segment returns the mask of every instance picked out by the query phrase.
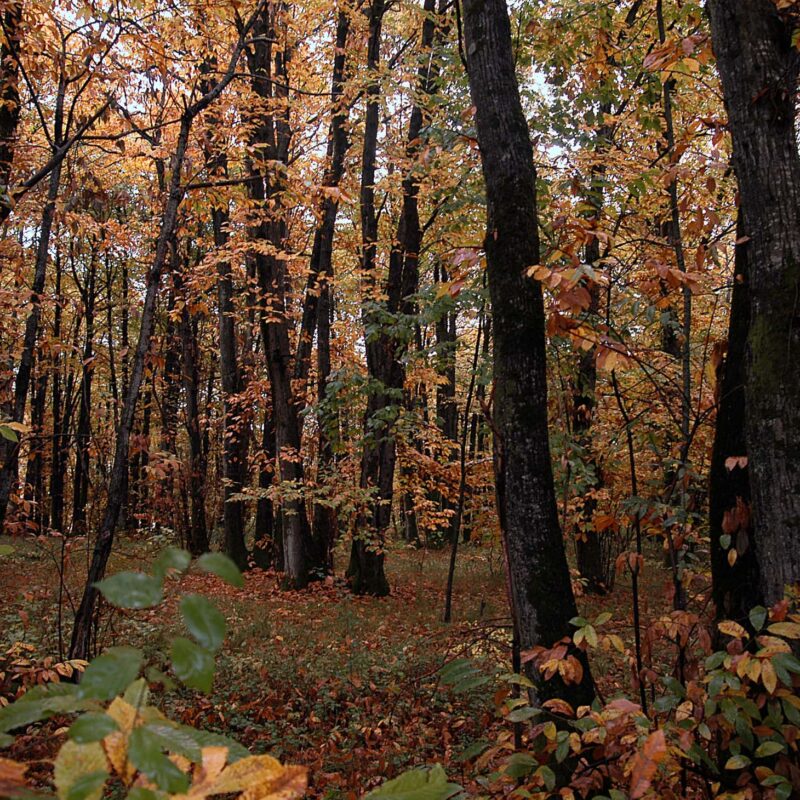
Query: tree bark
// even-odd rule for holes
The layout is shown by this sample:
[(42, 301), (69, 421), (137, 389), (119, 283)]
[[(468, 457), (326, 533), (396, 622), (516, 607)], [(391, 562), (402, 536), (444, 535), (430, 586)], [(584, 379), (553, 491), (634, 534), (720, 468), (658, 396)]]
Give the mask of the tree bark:
[(19, 70), (18, 55), (21, 36), (21, 28), (23, 5), (22, 0), (9, 0), (2, 15), (3, 42), (0, 48), (0, 224), (7, 219), (11, 212), (13, 205), (10, 189), (10, 180), (20, 112), (19, 93)]
[[(718, 405), (709, 481), (709, 516), (711, 547), (712, 589), (718, 619), (732, 619), (747, 625), (749, 610), (763, 601), (759, 594), (758, 566), (750, 517), (751, 498), (747, 457), (748, 452), (746, 439), (745, 358), (749, 325), (748, 242), (740, 242), (736, 247), (727, 350), (724, 361), (718, 369)], [(736, 551), (736, 561), (731, 565), (728, 559), (731, 548)], [(740, 213), (739, 236), (744, 238)]]
[(798, 68), (800, 61), (791, 37), (796, 26), (796, 11), (779, 12), (772, 0), (711, 0), (708, 5), (713, 40), (733, 142), (733, 163), (739, 186), (744, 234), (751, 238), (748, 246), (750, 313), (748, 338), (745, 353), (745, 387), (747, 450), (752, 503), (755, 554), (759, 567), (758, 590), (767, 605), (782, 599), (786, 588), (800, 582), (800, 435), (800, 317), (797, 310), (800, 287), (800, 168), (795, 121)]
[[(291, 384), (293, 373), (290, 343), (290, 324), (286, 296), (286, 261), (274, 254), (255, 249), (252, 255), (256, 268), (262, 304), (260, 320), (261, 337), (272, 391), (272, 413), (278, 471), (283, 491), (280, 508), (285, 573), (288, 584), (299, 589), (324, 572), (323, 557), (316, 552), (303, 499), (304, 471), (301, 457), (301, 427), (297, 402)], [(289, 120), (288, 46), (276, 47), (276, 16), (282, 9), (270, 5), (259, 16), (255, 29), (256, 36), (246, 51), (252, 90), (264, 101), (272, 101), (268, 109), (255, 113), (251, 143), (258, 155), (250, 159), (248, 193), (262, 211), (261, 220), (249, 230), (253, 240), (269, 243), (277, 253), (285, 249), (286, 223), (281, 197), (282, 179), (273, 164), (288, 164), (291, 131)], [(275, 100), (283, 101), (279, 111), (274, 111)]]
[[(391, 377), (379, 372), (384, 365), (393, 363), (391, 356), (383, 357), (382, 348), (388, 344), (384, 336), (374, 335), (365, 342), (368, 374), (377, 380), (378, 387), (369, 393), (365, 418), (365, 438), (361, 464), (360, 487), (375, 493), (369, 514), (360, 517), (352, 543), (347, 575), (352, 590), (357, 594), (388, 595), (389, 588), (384, 569), (383, 536), (390, 522), (395, 453), (394, 445), (387, 433), (393, 420), (386, 418), (371, 430), (370, 423), (377, 411), (390, 405), (384, 395), (388, 386), (392, 384)], [(379, 70), (383, 19), (385, 8), (384, 0), (372, 0), (369, 10), (369, 35), (367, 49), (367, 66), (371, 78), (366, 90), (366, 103), (360, 196), (361, 238), (361, 266), (366, 286), (366, 299), (361, 313), (366, 331), (375, 321), (367, 303), (375, 303), (378, 217), (375, 201), (375, 181), (380, 102)]]
[[(532, 148), (515, 75), (509, 16), (504, 0), (466, 0), (463, 17), (469, 79), (487, 194), (487, 232), (485, 244), (493, 320), (495, 463), (499, 512), (506, 551), (511, 606), (520, 645), (525, 650), (538, 646), (548, 648), (571, 634), (569, 620), (577, 614), (557, 512), (548, 437), (545, 317), (541, 284), (525, 276), (526, 267), (539, 263), (535, 169)], [(583, 668), (580, 682), (566, 685), (556, 678), (546, 681), (530, 660), (526, 666), (540, 701), (557, 694), (574, 705), (590, 703), (595, 693), (586, 657), (576, 651)]]

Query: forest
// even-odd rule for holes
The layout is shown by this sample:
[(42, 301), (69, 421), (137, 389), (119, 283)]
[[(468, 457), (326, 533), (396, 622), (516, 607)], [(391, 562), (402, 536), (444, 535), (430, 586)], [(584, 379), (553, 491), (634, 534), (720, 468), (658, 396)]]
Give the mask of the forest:
[(649, 799), (789, 800), (800, 788), (800, 1), (776, 0), (0, 0), (0, 797), (12, 800), (283, 800)]

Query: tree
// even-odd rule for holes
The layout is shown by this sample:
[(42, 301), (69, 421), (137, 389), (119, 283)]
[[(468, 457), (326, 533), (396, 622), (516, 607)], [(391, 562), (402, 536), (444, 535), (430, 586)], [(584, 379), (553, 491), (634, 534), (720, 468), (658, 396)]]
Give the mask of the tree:
[[(569, 620), (577, 614), (557, 512), (548, 439), (545, 319), (541, 284), (526, 277), (526, 268), (539, 263), (539, 236), (537, 228), (536, 175), (528, 129), (522, 109), (515, 72), (508, 12), (503, 0), (469, 0), (464, 5), (464, 29), (468, 74), (475, 113), (487, 198), (487, 230), (485, 242), (494, 336), (494, 389), (495, 465), (498, 511), (505, 543), (511, 605), (521, 647), (527, 650), (536, 646), (551, 647), (570, 633)], [(585, 662), (579, 682), (562, 688), (549, 683), (527, 662), (541, 700), (559, 691), (574, 704), (589, 703), (594, 695), (592, 679)]]
[(260, 3), (249, 20), (242, 28), (225, 71), (212, 87), (186, 106), (181, 116), (179, 130), (171, 163), (172, 170), (152, 266), (148, 274), (146, 293), (141, 315), (139, 336), (131, 368), (130, 382), (116, 436), (114, 460), (110, 478), (108, 498), (101, 527), (97, 536), (83, 594), (76, 616), (69, 650), (71, 658), (87, 658), (90, 652), (98, 591), (96, 584), (103, 576), (110, 555), (123, 501), (123, 493), (131, 433), (155, 321), (156, 301), (162, 274), (168, 262), (169, 249), (176, 225), (179, 207), (184, 194), (182, 171), (194, 120), (219, 97), (233, 79), (246, 37), (262, 9)]
[(792, 40), (798, 13), (788, 4), (762, 0), (711, 0), (709, 7), (713, 40), (733, 144), (733, 162), (740, 193), (743, 234), (749, 238), (748, 259), (749, 326), (744, 370), (748, 467), (752, 497), (753, 532), (758, 568), (758, 591), (767, 605), (782, 599), (785, 589), (800, 582), (800, 448), (800, 371), (796, 367), (800, 343), (797, 296), (800, 279), (800, 156), (798, 152), (795, 105), (800, 58)]

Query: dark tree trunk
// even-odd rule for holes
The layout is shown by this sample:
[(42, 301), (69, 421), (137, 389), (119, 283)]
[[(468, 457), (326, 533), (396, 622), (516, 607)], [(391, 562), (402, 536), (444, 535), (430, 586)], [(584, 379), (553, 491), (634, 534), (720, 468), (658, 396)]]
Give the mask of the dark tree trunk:
[(284, 570), (283, 547), (280, 526), (276, 524), (273, 501), (265, 494), (273, 484), (275, 457), (275, 435), (270, 410), (265, 410), (262, 429), (261, 452), (258, 467), (258, 487), (260, 491), (256, 505), (255, 542), (253, 557), (256, 566), (265, 569), (273, 566), (280, 571)]
[[(218, 265), (217, 293), (219, 322), (218, 326), (220, 375), (222, 388), (224, 421), (222, 462), (224, 549), (238, 564), (247, 558), (245, 543), (246, 507), (244, 501), (230, 499), (242, 492), (247, 482), (247, 462), (250, 434), (250, 417), (242, 407), (239, 396), (244, 387), (244, 375), (240, 365), (235, 323), (234, 286), (230, 262), (224, 258)], [(224, 178), (227, 174), (227, 159), (223, 150), (213, 141), (214, 134), (211, 124), (206, 134), (207, 140), (205, 150), (206, 166), (211, 177)], [(211, 216), (215, 248), (221, 249), (227, 247), (228, 235), (229, 210), (227, 205), (212, 207)], [(209, 73), (215, 66), (209, 63), (205, 67)]]
[[(31, 288), (31, 309), (27, 317), (23, 342), (22, 353), (15, 380), (13, 420), (19, 423), (24, 421), (26, 402), (29, 390), (40, 320), (42, 295), (45, 283), (47, 265), (49, 258), (49, 246), (59, 190), (62, 162), (58, 162), (51, 173), (47, 197), (42, 214), (33, 282)], [(0, 445), (0, 456), (3, 462), (0, 472), (0, 530), (5, 520), (12, 492), (17, 483), (18, 471), (19, 444), (3, 439)]]
[[(515, 75), (508, 12), (504, 0), (466, 0), (463, 15), (469, 82), (474, 106), (487, 195), (487, 235), (485, 239), (494, 331), (494, 388), (495, 464), (499, 512), (506, 551), (512, 609), (519, 643), (523, 651), (538, 646), (550, 647), (571, 633), (570, 619), (577, 614), (558, 518), (548, 438), (545, 318), (541, 284), (525, 276), (526, 267), (539, 263), (535, 169), (531, 144)], [(575, 705), (590, 703), (595, 695), (587, 660), (578, 652), (583, 668), (582, 681), (564, 686), (557, 678), (546, 682), (530, 660), (526, 665), (540, 701), (557, 694)]]
[[(50, 527), (59, 533), (63, 533), (64, 489), (65, 451), (65, 413), (62, 395), (62, 374), (61, 365), (63, 360), (60, 352), (56, 351), (52, 357), (53, 386), (52, 391), (52, 431), (50, 485)], [(57, 251), (54, 258), (55, 274), (55, 301), (53, 331), (53, 341), (60, 341), (62, 325), (62, 316), (64, 299), (61, 295), (61, 253)]]
[(152, 268), (148, 272), (145, 298), (141, 316), (139, 337), (131, 366), (130, 382), (116, 436), (115, 453), (104, 517), (97, 537), (82, 599), (76, 615), (70, 647), (70, 658), (88, 658), (90, 650), (95, 606), (97, 597), (96, 584), (104, 574), (113, 543), (113, 539), (123, 500), (122, 492), (130, 438), (141, 385), (144, 377), (145, 363), (155, 323), (156, 303), (161, 275), (167, 263), (170, 243), (176, 226), (178, 208), (183, 195), (181, 184), (181, 171), (188, 143), (193, 116), (185, 112), (182, 118), (176, 149), (172, 159), (172, 174)]
[[(412, 338), (413, 329), (407, 319), (393, 327), (406, 329), (406, 335), (381, 331), (382, 309), (376, 309), (375, 297), (367, 297), (371, 304), (364, 312), (365, 329), (377, 328), (379, 333), (367, 335), (366, 350), (368, 372), (377, 388), (370, 392), (365, 423), (365, 441), (361, 473), (361, 487), (375, 492), (371, 514), (353, 543), (348, 574), (354, 592), (381, 595), (389, 592), (383, 569), (382, 547), (391, 517), (396, 456), (394, 425), (402, 405), (405, 369), (401, 358)], [(418, 262), (422, 238), (418, 204), (419, 176), (411, 167), (404, 176), (402, 208), (389, 260), (389, 274), (385, 291), (387, 297), (385, 311), (392, 317), (413, 315), (416, 309), (414, 296), (418, 290), (419, 276)], [(368, 286), (374, 289), (376, 283), (375, 264), (378, 223), (374, 193), (380, 85), (374, 80), (368, 88), (361, 186), (362, 266)], [(437, 28), (435, 0), (425, 0), (424, 9), (426, 13), (421, 35), (422, 62), (417, 73), (417, 88), (422, 96), (435, 92), (439, 61), (429, 55)], [(368, 68), (374, 72), (379, 69), (382, 23), (385, 7), (383, 0), (373, 0), (370, 12), (370, 34), (368, 46)], [(405, 154), (413, 165), (420, 148), (425, 109), (418, 101), (411, 109)]]
[(92, 382), (94, 367), (92, 362), (94, 349), (94, 317), (96, 278), (96, 256), (93, 246), (86, 283), (81, 289), (81, 296), (84, 309), (85, 335), (79, 394), (79, 408), (77, 428), (75, 434), (75, 446), (76, 458), (73, 484), (72, 535), (80, 535), (86, 533), (86, 509), (89, 485), (91, 418), (93, 413), (92, 404)]
[(205, 506), (205, 489), (207, 464), (200, 418), (199, 383), (200, 379), (199, 370), (200, 351), (197, 334), (197, 322), (189, 312), (189, 299), (184, 294), (180, 325), (180, 334), (183, 366), (182, 378), (186, 407), (186, 425), (190, 448), (189, 475), (189, 495), (191, 511), (191, 518), (187, 538), (188, 550), (196, 556), (208, 551), (209, 545)]
[[(384, 394), (392, 382), (391, 377), (380, 372), (395, 361), (390, 354), (384, 355), (381, 350), (390, 343), (384, 336), (376, 335), (366, 341), (366, 356), (368, 373), (380, 387), (369, 394), (365, 419), (365, 437), (360, 480), (361, 488), (375, 492), (370, 516), (360, 518), (352, 543), (347, 575), (353, 592), (384, 596), (390, 592), (384, 569), (383, 537), (390, 521), (395, 454), (394, 442), (389, 435), (392, 420), (385, 414), (383, 422), (371, 429), (369, 424), (377, 412), (390, 404)], [(384, 0), (372, 0), (369, 10), (369, 35), (367, 49), (367, 65), (371, 78), (366, 90), (366, 104), (360, 197), (361, 235), (361, 265), (367, 289), (366, 295), (369, 302), (375, 302), (378, 217), (375, 201), (375, 180), (380, 103), (379, 69), (383, 18), (385, 7)], [(362, 314), (366, 329), (374, 323), (374, 313), (366, 303)]]
[(9, 190), (14, 151), (16, 143), (20, 109), (18, 85), (19, 85), (19, 67), (18, 56), (21, 37), (21, 28), (23, 4), (21, 0), (13, 0), (7, 3), (3, 15), (3, 42), (0, 48), (0, 224), (7, 219), (13, 207), (13, 200)]
[[(314, 324), (317, 330), (317, 402), (324, 400), (331, 369), (330, 336), (331, 332), (333, 263), (333, 247), (339, 204), (338, 195), (329, 191), (322, 202), (321, 221), (316, 230), (311, 254), (308, 283), (295, 364), (295, 376), (304, 387), (308, 377)], [(341, 9), (338, 14), (331, 85), (331, 99), (332, 115), (327, 144), (327, 167), (322, 186), (330, 190), (338, 187), (344, 173), (344, 163), (349, 144), (346, 127), (348, 110), (341, 99), (345, 74), (347, 41), (350, 24), (349, 12)], [(315, 503), (313, 509), (313, 533), (316, 551), (324, 555), (326, 571), (331, 572), (333, 568), (332, 557), (333, 548), (338, 535), (338, 520), (335, 508), (330, 503)], [(333, 463), (333, 449), (326, 430), (331, 420), (319, 418), (319, 438), (318, 483), (322, 481)]]
[[(290, 346), (290, 325), (286, 297), (286, 262), (261, 250), (253, 252), (262, 304), (260, 328), (272, 393), (272, 412), (278, 473), (285, 492), (281, 500), (280, 512), (285, 571), (288, 584), (300, 589), (325, 571), (323, 555), (316, 552), (302, 496), (304, 473), (301, 457), (301, 426), (297, 401), (292, 389), (291, 381), (294, 373)], [(280, 176), (267, 162), (288, 163), (291, 134), (289, 120), (288, 47), (272, 47), (277, 38), (275, 15), (282, 12), (283, 7), (269, 6), (259, 16), (255, 30), (257, 35), (246, 51), (253, 92), (271, 106), (255, 115), (251, 144), (259, 155), (251, 157), (248, 190), (251, 197), (262, 211), (262, 220), (250, 229), (253, 240), (269, 243), (279, 252), (285, 249), (286, 229), (285, 210), (282, 206)]]
[(752, 502), (755, 553), (759, 568), (758, 592), (768, 605), (781, 599), (787, 586), (792, 587), (800, 581), (800, 384), (800, 321), (797, 298), (800, 291), (800, 168), (795, 121), (798, 66), (800, 61), (792, 40), (796, 22), (793, 11), (779, 12), (772, 0), (711, 0), (708, 5), (713, 39), (733, 141), (733, 163), (739, 186), (744, 235), (751, 237), (748, 247), (749, 330), (745, 356), (745, 382), (747, 451)]
[[(456, 332), (457, 312), (448, 307), (436, 321), (435, 328), (437, 352), (436, 363), (437, 372), (445, 381), (436, 385), (436, 412), (438, 424), (449, 449), (443, 456), (446, 461), (453, 462), (458, 456), (458, 408), (456, 400)], [(449, 542), (457, 533), (454, 526), (456, 522), (455, 504), (445, 497), (441, 497), (441, 508), (451, 512), (446, 530), (446, 538)], [(436, 265), (435, 270), (435, 280), (447, 281), (449, 277), (443, 265)]]
[(44, 418), (47, 395), (48, 375), (45, 363), (40, 358), (37, 362), (38, 375), (32, 387), (31, 410), (31, 432), (25, 482), (24, 499), (30, 507), (28, 518), (32, 531), (38, 533), (42, 531), (45, 519), (44, 486), (44, 446), (46, 438), (44, 434)]
[[(582, 485), (583, 503), (580, 522), (575, 530), (576, 562), (580, 575), (586, 582), (586, 588), (590, 593), (603, 594), (608, 590), (606, 568), (603, 549), (602, 533), (594, 529), (592, 522), (597, 504), (592, 494), (603, 485), (599, 467), (592, 450), (591, 430), (596, 402), (596, 385), (597, 377), (596, 360), (597, 348), (593, 345), (589, 350), (579, 349), (578, 369), (572, 399), (572, 436), (579, 450), (585, 466), (587, 481)], [(593, 167), (591, 173), (588, 202), (595, 224), (599, 226), (604, 199), (604, 167), (599, 160)], [(601, 255), (600, 240), (595, 234), (586, 244), (584, 252), (585, 262), (599, 271)], [(592, 323), (596, 322), (599, 309), (600, 284), (592, 283), (589, 290), (591, 298), (588, 314)], [(595, 152), (600, 155), (607, 151), (611, 129), (604, 124), (597, 130)], [(601, 106), (601, 114), (605, 115), (611, 112), (610, 102)]]
[[(709, 511), (713, 595), (718, 619), (731, 619), (747, 624), (749, 610), (764, 600), (759, 594), (758, 566), (750, 521), (750, 501), (749, 468), (747, 463), (745, 377), (745, 358), (749, 325), (748, 244), (743, 242), (736, 245), (732, 295), (727, 350), (724, 361), (718, 369), (718, 401), (715, 434), (710, 470)], [(728, 560), (730, 549), (736, 550), (736, 561), (731, 565)], [(738, 236), (744, 236), (740, 218)]]

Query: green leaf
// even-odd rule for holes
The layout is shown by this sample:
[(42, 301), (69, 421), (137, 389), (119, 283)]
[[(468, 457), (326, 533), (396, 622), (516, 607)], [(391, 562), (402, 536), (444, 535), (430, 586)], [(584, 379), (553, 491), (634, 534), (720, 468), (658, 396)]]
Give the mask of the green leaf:
[(236, 587), (241, 588), (245, 585), (241, 572), (232, 560), (227, 556), (221, 553), (207, 553), (198, 558), (197, 565), (202, 571), (216, 575), (228, 583)]
[(461, 753), (455, 759), (460, 762), (466, 762), (475, 758), (485, 751), (489, 747), (490, 743), (484, 740), (480, 740), (472, 743)]
[(194, 737), (182, 728), (167, 721), (148, 722), (145, 727), (150, 734), (157, 739), (163, 749), (183, 756), (193, 762), (198, 763), (202, 758), (200, 746)]
[(18, 437), (15, 431), (7, 425), (3, 424), (0, 424), (0, 436), (10, 441), (15, 443), (19, 441)]
[[(201, 749), (205, 747), (216, 746), (220, 746), (228, 748), (228, 763), (233, 763), (237, 761), (248, 757), (252, 754), (245, 747), (233, 739), (224, 735), (203, 730), (199, 730), (189, 726), (172, 724), (184, 737), (191, 738), (197, 747)], [(167, 722), (165, 724), (171, 724)]]
[(142, 773), (164, 791), (174, 794), (185, 793), (189, 785), (189, 778), (162, 752), (160, 739), (148, 731), (146, 727), (138, 727), (133, 730), (129, 738), (128, 756), (131, 763)]
[(543, 764), (537, 771), (536, 774), (543, 779), (545, 787), (548, 791), (552, 791), (555, 786), (556, 778), (555, 774), (551, 768)]
[(153, 573), (159, 580), (163, 580), (167, 576), (170, 571), (184, 572), (188, 567), (191, 562), (191, 556), (189, 552), (182, 549), (171, 547), (167, 547), (159, 555), (152, 567)]
[(525, 722), (541, 714), (543, 710), (541, 709), (530, 707), (525, 707), (511, 711), (507, 716), (507, 720), (511, 722)]
[[(59, 800), (99, 800), (102, 794), (102, 787), (107, 775), (107, 766), (106, 757), (102, 747), (98, 742), (82, 744), (69, 740), (62, 745), (54, 764), (54, 781)], [(100, 774), (104, 776), (100, 781)]]
[(511, 755), (504, 767), (504, 773), (510, 777), (515, 778), (521, 778), (527, 776), (538, 767), (538, 763), (536, 759), (527, 753), (518, 752)]
[[(69, 685), (70, 692), (61, 691), (62, 684), (51, 684), (50, 687), (34, 687), (21, 698), (8, 706), (0, 708), (0, 732), (5, 732), (21, 728), (44, 719), (56, 713), (69, 713), (83, 710), (92, 704), (77, 696), (77, 687)], [(47, 690), (52, 687), (52, 692)]]
[(461, 786), (447, 782), (447, 776), (441, 766), (437, 765), (428, 770), (424, 769), (416, 769), (404, 773), (397, 778), (386, 782), (382, 786), (366, 795), (365, 800), (446, 800), (461, 791)]
[(212, 654), (204, 648), (183, 637), (179, 637), (174, 640), (171, 651), (173, 669), (178, 678), (188, 687), (196, 688), (204, 692), (210, 692), (213, 683), (214, 669), (214, 660)]
[(5, 544), (0, 544), (0, 557), (6, 556), (10, 555), (15, 552), (15, 548), (11, 545)]
[(81, 776), (71, 786), (66, 795), (67, 800), (85, 800), (102, 795), (102, 788), (110, 774), (104, 769), (94, 771)]
[(781, 743), (774, 741), (766, 741), (759, 745), (754, 754), (756, 758), (765, 758), (776, 754), (783, 751), (784, 747)]
[(754, 630), (758, 632), (763, 628), (768, 614), (767, 609), (761, 606), (757, 606), (749, 611), (749, 619)]
[(130, 571), (118, 573), (94, 584), (97, 589), (102, 592), (107, 601), (116, 607), (130, 609), (143, 609), (152, 607), (159, 604), (163, 598), (163, 594), (161, 582), (158, 578), (139, 572)]
[(751, 763), (749, 758), (743, 755), (736, 755), (729, 758), (725, 765), (725, 769), (731, 770), (742, 769), (746, 767)]
[(127, 800), (158, 800), (162, 795), (151, 790), (141, 787), (133, 787), (127, 795)]
[(126, 687), (123, 698), (128, 704), (137, 709), (145, 706), (148, 701), (150, 693), (147, 681), (143, 678), (138, 678)]
[(0, 733), (0, 748), (10, 747), (15, 741), (15, 737), (5, 733)]
[(116, 721), (105, 713), (89, 712), (78, 718), (69, 728), (68, 735), (70, 739), (80, 744), (85, 744), (102, 740), (109, 734), (118, 729), (118, 725)]
[(109, 700), (121, 693), (137, 678), (144, 657), (140, 650), (130, 647), (113, 647), (92, 661), (85, 670), (78, 688), (79, 695), (83, 697)]
[(218, 609), (205, 597), (195, 594), (191, 594), (183, 597), (180, 603), (180, 607), (185, 625), (198, 643), (212, 652), (217, 650), (224, 640), (226, 633), (226, 622), (224, 617)]

